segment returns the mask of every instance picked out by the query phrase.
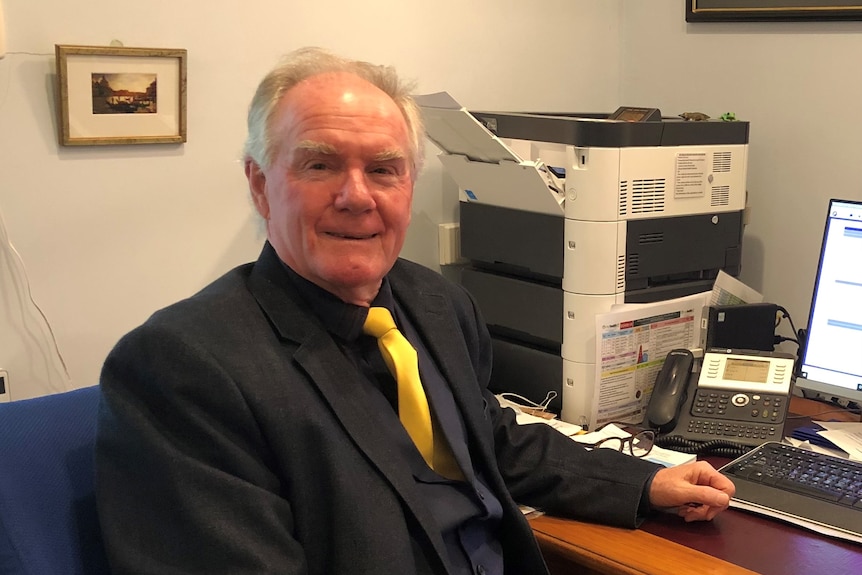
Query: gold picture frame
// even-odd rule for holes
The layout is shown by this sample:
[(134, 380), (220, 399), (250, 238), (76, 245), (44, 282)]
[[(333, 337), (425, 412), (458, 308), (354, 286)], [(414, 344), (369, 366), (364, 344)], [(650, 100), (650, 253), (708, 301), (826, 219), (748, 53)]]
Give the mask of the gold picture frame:
[(187, 51), (183, 49), (55, 45), (58, 97), (57, 102), (59, 143), (67, 146), (96, 145), (183, 143), (187, 141), (186, 116)]

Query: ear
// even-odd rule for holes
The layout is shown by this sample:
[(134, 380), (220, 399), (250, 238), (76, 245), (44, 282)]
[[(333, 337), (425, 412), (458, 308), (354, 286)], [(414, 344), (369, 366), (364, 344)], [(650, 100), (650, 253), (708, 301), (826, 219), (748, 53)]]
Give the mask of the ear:
[(266, 175), (257, 163), (251, 159), (245, 159), (245, 174), (247, 178), (250, 192), (254, 203), (258, 212), (263, 219), (268, 219), (270, 210), (269, 209), (268, 200), (266, 196)]

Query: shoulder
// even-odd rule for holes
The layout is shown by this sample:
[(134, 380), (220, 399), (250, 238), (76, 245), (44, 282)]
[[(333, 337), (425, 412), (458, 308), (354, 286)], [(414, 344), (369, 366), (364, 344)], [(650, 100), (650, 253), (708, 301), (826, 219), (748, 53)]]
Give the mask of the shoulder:
[(411, 261), (398, 259), (390, 272), (389, 277), (395, 295), (403, 302), (408, 301), (418, 308), (437, 314), (449, 312), (453, 313), (462, 331), (467, 334), (475, 334), (486, 330), (481, 314), (473, 298), (463, 287), (448, 279), (438, 272)]
[(390, 279), (398, 288), (411, 290), (418, 294), (428, 295), (437, 294), (458, 301), (469, 301), (469, 295), (461, 286), (448, 279), (438, 272), (422, 265), (399, 257), (389, 274)]
[(472, 323), (480, 317), (479, 311), (471, 295), (460, 285), (444, 277), (441, 273), (411, 261), (399, 257), (389, 274), (390, 281), (396, 294), (402, 298), (415, 298), (430, 302), (438, 301), (440, 306), (450, 306), (462, 322), (468, 317)]
[[(253, 304), (253, 299), (248, 288), (248, 281), (254, 264), (244, 264), (231, 270), (189, 297), (176, 302), (157, 311), (148, 319), (147, 323), (158, 323), (168, 321), (181, 321), (185, 318), (191, 321), (208, 323), (223, 320), (225, 315), (234, 315), (240, 313), (248, 305)], [(242, 305), (246, 299), (248, 304)]]
[[(252, 264), (245, 264), (231, 270), (196, 293), (156, 311), (144, 322), (123, 336), (113, 349), (112, 354), (136, 348), (155, 348), (161, 351), (167, 346), (177, 346), (181, 341), (192, 342), (204, 342), (219, 338), (229, 338), (237, 326), (249, 320), (258, 310), (247, 284)], [(224, 329), (229, 325), (232, 329)]]
[(394, 275), (398, 277), (409, 277), (420, 278), (433, 281), (444, 280), (441, 274), (425, 266), (409, 260), (399, 257), (396, 261), (391, 270), (389, 275)]

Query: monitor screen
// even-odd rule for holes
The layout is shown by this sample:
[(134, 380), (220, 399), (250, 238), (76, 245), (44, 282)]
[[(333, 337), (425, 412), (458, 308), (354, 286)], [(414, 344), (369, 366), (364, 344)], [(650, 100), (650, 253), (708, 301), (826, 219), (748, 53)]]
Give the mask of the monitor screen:
[(796, 388), (819, 393), (827, 398), (847, 399), (862, 404), (862, 201), (853, 201), (832, 199), (829, 204), (809, 318), (805, 349)]

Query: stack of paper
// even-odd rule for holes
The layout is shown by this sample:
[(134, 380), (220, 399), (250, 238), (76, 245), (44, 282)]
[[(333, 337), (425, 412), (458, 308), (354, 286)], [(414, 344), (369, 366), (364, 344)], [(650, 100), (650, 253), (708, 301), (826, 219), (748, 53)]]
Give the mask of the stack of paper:
[(816, 421), (817, 425), (824, 429), (817, 434), (838, 447), (841, 451), (823, 448), (807, 441), (799, 441), (792, 438), (786, 438), (790, 443), (797, 446), (803, 446), (812, 450), (840, 456), (862, 462), (862, 423), (854, 422), (826, 422)]

